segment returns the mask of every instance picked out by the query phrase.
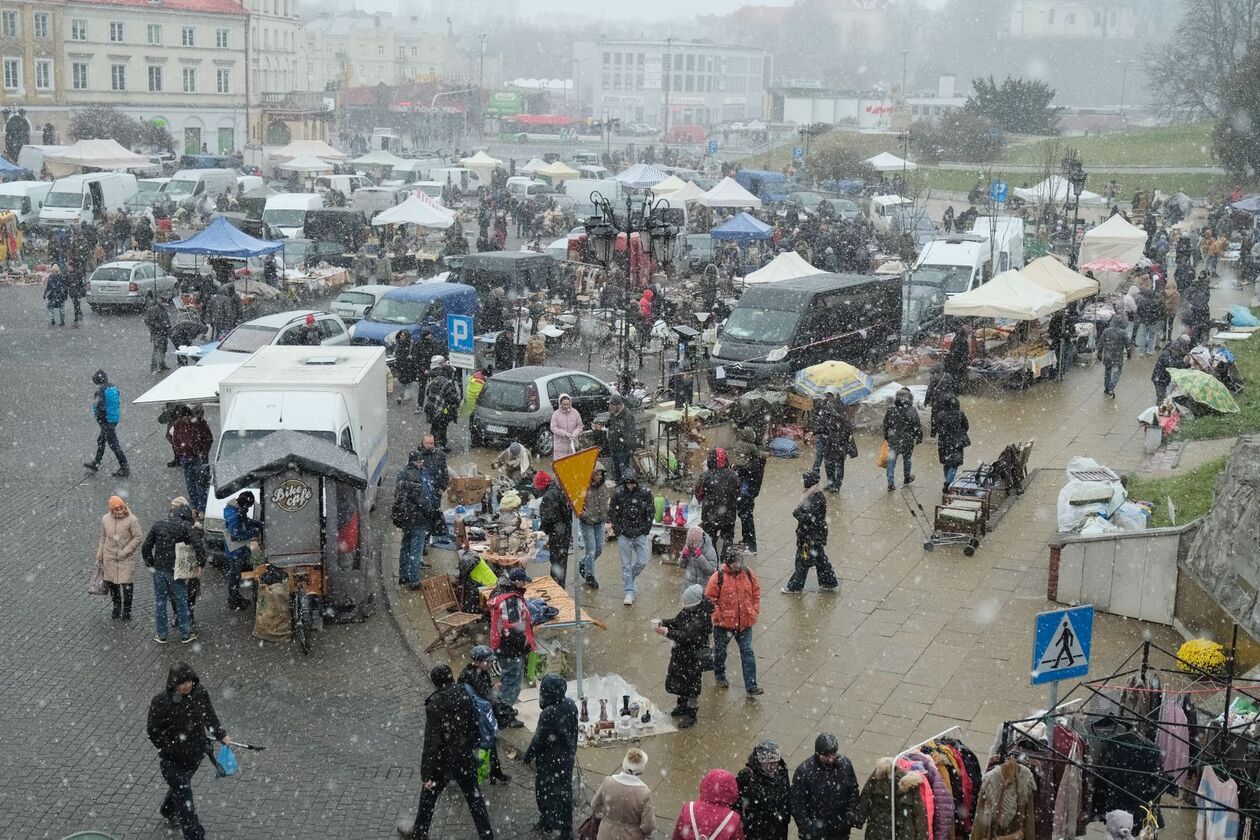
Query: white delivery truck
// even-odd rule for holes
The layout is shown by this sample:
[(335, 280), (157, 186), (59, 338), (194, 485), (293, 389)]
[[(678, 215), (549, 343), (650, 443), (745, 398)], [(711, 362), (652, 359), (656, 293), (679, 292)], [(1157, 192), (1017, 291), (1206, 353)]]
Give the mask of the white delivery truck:
[(297, 238), (302, 236), (306, 217), (309, 211), (324, 208), (324, 202), (322, 196), (311, 193), (281, 193), (267, 197), (264, 205), (263, 220), (279, 231), (284, 238)]
[(81, 222), (98, 223), (104, 218), (105, 211), (114, 212), (124, 210), (126, 200), (138, 192), (137, 178), (132, 173), (106, 172), (96, 172), (66, 176), (54, 181), (46, 197), (38, 218), (40, 225), (58, 226), (77, 225)]
[(992, 276), (1008, 270), (1021, 268), (1025, 265), (1024, 246), (1024, 220), (1018, 217), (1006, 216), (981, 216), (976, 218), (971, 232), (988, 238), (992, 236), (994, 244), (993, 253), (995, 264), (991, 266)]
[(959, 233), (939, 236), (925, 244), (915, 264), (913, 273), (920, 282), (930, 282), (940, 285), (946, 295), (951, 296), (972, 290), (986, 282), (994, 275), (989, 264), (990, 249), (988, 236), (977, 233)]

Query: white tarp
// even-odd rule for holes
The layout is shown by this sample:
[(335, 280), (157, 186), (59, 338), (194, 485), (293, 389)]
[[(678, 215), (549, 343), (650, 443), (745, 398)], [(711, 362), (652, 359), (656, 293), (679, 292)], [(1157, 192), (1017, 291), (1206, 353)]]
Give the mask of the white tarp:
[(1098, 282), (1074, 271), (1052, 256), (1044, 256), (1018, 270), (1028, 279), (1047, 290), (1063, 294), (1068, 303), (1095, 295), (1100, 291)]
[(85, 139), (78, 142), (59, 151), (45, 154), (43, 160), (53, 177), (61, 177), (80, 172), (85, 168), (105, 170), (121, 170), (154, 166), (152, 162), (146, 157), (130, 151), (112, 139)]
[(459, 160), (460, 165), (476, 172), (483, 184), (489, 185), (492, 173), (499, 167), (503, 165), (502, 161), (490, 156), (484, 151), (478, 151), (474, 155)]
[(752, 285), (771, 283), (824, 273), (822, 269), (816, 268), (808, 262), (795, 251), (788, 251), (779, 254), (771, 262), (759, 269), (745, 276), (744, 280), (745, 284)]
[(297, 140), (277, 149), (270, 151), (269, 156), (272, 161), (288, 160), (307, 155), (328, 160), (345, 160), (348, 156), (320, 140)]
[[(1027, 202), (1038, 204), (1066, 202), (1071, 191), (1071, 183), (1061, 176), (1055, 175), (1030, 188), (1015, 188), (1013, 191), (1016, 196)], [(1103, 196), (1084, 189), (1079, 200), (1083, 205), (1104, 203)]]
[(405, 159), (398, 157), (386, 149), (378, 149), (349, 162), (358, 166), (393, 167), (406, 162)]
[(705, 206), (715, 208), (759, 208), (762, 204), (761, 200), (728, 176), (724, 178), (700, 199), (699, 203)]
[(664, 196), (677, 191), (686, 186), (687, 182), (676, 175), (672, 174), (667, 178), (651, 188), (653, 193), (657, 196)]
[(943, 309), (947, 315), (1010, 319), (1017, 320), (1036, 320), (1066, 307), (1066, 300), (1063, 295), (1046, 289), (1026, 278), (1018, 270), (1009, 270), (999, 274), (987, 283), (971, 291), (947, 299)]
[(683, 187), (662, 196), (672, 207), (679, 207), (684, 205), (689, 202), (697, 201), (704, 197), (705, 193), (704, 189), (698, 186), (693, 181), (688, 181)]
[(917, 169), (917, 164), (890, 153), (883, 152), (865, 160), (875, 171), (880, 172), (911, 171)]
[(219, 383), (238, 368), (240, 363), (229, 363), (213, 365), (178, 367), (175, 371), (134, 400), (134, 404), (213, 402), (217, 400)]
[(334, 168), (332, 164), (317, 157), (309, 155), (302, 155), (275, 165), (276, 170), (286, 170), (301, 173), (308, 173), (331, 172)]
[(375, 216), (371, 223), (375, 226), (391, 224), (413, 224), (429, 228), (444, 229), (451, 226), (454, 220), (452, 216), (412, 195), (401, 204), (383, 211)]
[(668, 177), (664, 172), (646, 164), (635, 164), (615, 176), (614, 179), (632, 188), (641, 189), (651, 188)]
[(531, 175), (547, 166), (546, 162), (538, 158), (532, 158), (525, 164), (517, 168), (517, 172), (522, 175)]
[[(1079, 250), (1078, 265), (1082, 266), (1099, 259), (1114, 259), (1130, 265), (1136, 264), (1143, 254), (1147, 237), (1145, 231), (1133, 225), (1117, 214), (1084, 234)], [(1102, 272), (1098, 279), (1103, 293), (1114, 291), (1120, 283), (1123, 275), (1112, 272)]]

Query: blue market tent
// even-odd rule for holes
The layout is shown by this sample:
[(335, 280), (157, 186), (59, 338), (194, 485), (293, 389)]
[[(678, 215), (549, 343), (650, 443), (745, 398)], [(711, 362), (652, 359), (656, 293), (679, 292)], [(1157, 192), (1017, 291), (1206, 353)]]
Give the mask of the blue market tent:
[(226, 218), (218, 217), (206, 228), (188, 239), (155, 245), (154, 250), (234, 258), (246, 258), (279, 251), (284, 247), (284, 243), (256, 239), (233, 226)]
[(715, 240), (730, 240), (742, 243), (747, 243), (753, 241), (770, 239), (773, 234), (773, 229), (747, 213), (742, 213), (711, 232), (711, 238)]
[(30, 173), (25, 169), (12, 163), (6, 159), (0, 156), (0, 179), (5, 181), (18, 179), (31, 176)]

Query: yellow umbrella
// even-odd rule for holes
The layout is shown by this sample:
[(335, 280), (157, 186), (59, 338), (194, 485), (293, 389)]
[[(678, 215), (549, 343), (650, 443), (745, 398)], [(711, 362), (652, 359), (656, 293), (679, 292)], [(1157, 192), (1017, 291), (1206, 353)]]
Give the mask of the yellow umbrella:
[(806, 396), (816, 399), (822, 398), (827, 392), (835, 392), (845, 405), (850, 405), (868, 397), (874, 390), (873, 380), (868, 374), (845, 362), (834, 360), (829, 360), (804, 369), (797, 373), (794, 380), (796, 390)]

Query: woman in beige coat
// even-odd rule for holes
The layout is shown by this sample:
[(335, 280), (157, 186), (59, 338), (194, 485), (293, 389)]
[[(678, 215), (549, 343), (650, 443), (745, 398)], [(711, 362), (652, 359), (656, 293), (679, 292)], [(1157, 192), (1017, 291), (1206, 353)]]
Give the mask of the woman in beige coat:
[(136, 556), (144, 538), (140, 523), (121, 497), (111, 496), (109, 500), (109, 512), (101, 519), (101, 530), (96, 559), (102, 570), (105, 583), (111, 597), (113, 607), (111, 618), (130, 621), (131, 613)]
[(640, 778), (646, 767), (648, 758), (640, 749), (630, 748), (623, 759), (621, 772), (609, 777), (600, 785), (592, 801), (592, 815), (601, 820), (597, 840), (645, 840), (655, 829), (655, 821), (650, 789)]

